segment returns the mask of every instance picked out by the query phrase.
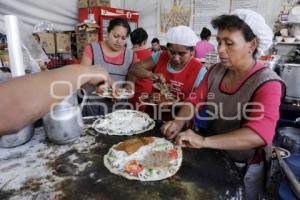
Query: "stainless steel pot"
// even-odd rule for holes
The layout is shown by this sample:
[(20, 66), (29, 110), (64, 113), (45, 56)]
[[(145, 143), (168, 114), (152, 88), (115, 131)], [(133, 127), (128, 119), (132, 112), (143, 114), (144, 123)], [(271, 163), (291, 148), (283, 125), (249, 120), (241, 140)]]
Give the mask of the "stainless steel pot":
[(31, 124), (14, 133), (8, 135), (0, 136), (0, 147), (9, 148), (18, 146), (23, 144), (30, 140), (34, 132), (34, 126), (35, 125)]
[(297, 155), (299, 154), (300, 156), (300, 129), (295, 128), (291, 127), (281, 127), (283, 128), (279, 128), (277, 132), (277, 139), (278, 145), (290, 151), (291, 154)]
[(63, 102), (55, 106), (48, 114), (43, 117), (43, 122), (45, 131), (49, 140), (55, 143), (60, 144), (65, 144), (73, 141), (77, 139), (81, 135), (83, 126), (82, 119), (81, 110), (77, 102), (77, 94), (75, 93), (66, 98)]
[(284, 64), (282, 65), (281, 66), (280, 75), (286, 85), (286, 97), (284, 97), (288, 100), (300, 100), (300, 64)]

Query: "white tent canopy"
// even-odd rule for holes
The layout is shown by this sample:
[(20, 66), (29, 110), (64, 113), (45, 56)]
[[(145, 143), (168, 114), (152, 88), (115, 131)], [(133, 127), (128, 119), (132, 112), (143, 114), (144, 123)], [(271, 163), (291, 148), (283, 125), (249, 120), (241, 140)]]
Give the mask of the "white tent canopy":
[[(3, 16), (9, 14), (18, 15), (20, 19), (24, 22), (26, 30), (33, 30), (33, 27), (42, 21), (46, 20), (53, 24), (56, 31), (62, 31), (73, 30), (79, 19), (78, 12), (78, 0), (0, 0), (0, 33), (5, 33), (5, 28), (3, 18)], [(161, 3), (166, 2), (163, 0), (111, 0), (111, 7), (138, 11), (140, 12), (139, 27), (143, 27), (148, 33), (150, 41), (154, 37), (159, 37), (164, 45), (164, 38), (159, 31), (159, 21), (160, 19), (159, 14), (161, 7), (160, 8)], [(259, 8), (258, 10), (266, 15), (270, 19), (268, 24), (272, 27), (277, 16), (278, 16), (280, 7), (285, 0), (259, 0), (257, 3)], [(196, 33), (199, 34), (199, 29)], [(197, 3), (198, 1), (192, 1)], [(257, 2), (252, 0), (251, 2)]]
[(54, 28), (58, 30), (74, 30), (74, 25), (78, 23), (78, 17), (77, 0), (69, 0), (65, 1), (57, 0), (38, 0), (40, 1), (34, 0), (0, 0), (0, 32), (5, 33), (4, 19), (4, 15), (17, 15), (23, 22), (27, 28), (33, 29), (34, 26), (39, 23), (43, 20), (47, 20), (54, 24)]
[[(5, 34), (4, 15), (17, 15), (22, 21), (25, 26), (26, 30), (33, 30), (33, 27), (42, 21), (46, 20), (53, 24), (55, 30), (60, 31), (74, 30), (75, 25), (79, 22), (78, 11), (78, 0), (0, 0), (0, 33)], [(126, 9), (139, 11), (140, 15), (139, 26), (143, 27), (148, 32), (150, 40), (157, 35), (157, 17), (159, 9), (159, 0), (144, 1), (128, 0), (111, 0), (111, 6), (117, 8), (122, 8)]]

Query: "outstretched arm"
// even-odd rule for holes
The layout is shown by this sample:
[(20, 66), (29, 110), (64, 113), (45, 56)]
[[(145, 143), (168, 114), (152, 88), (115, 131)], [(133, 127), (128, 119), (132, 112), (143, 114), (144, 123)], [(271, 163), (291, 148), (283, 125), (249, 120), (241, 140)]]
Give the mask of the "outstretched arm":
[(234, 131), (222, 134), (206, 137), (200, 135), (189, 129), (178, 134), (176, 138), (176, 143), (181, 146), (185, 147), (196, 148), (209, 148), (213, 149), (232, 150), (245, 150), (254, 148), (259, 147), (265, 145), (264, 140), (254, 131), (248, 128), (241, 128)]
[(129, 70), (129, 75), (132, 75), (139, 78), (146, 78), (152, 80), (156, 80), (157, 78), (153, 72), (152, 73), (152, 69), (155, 67), (155, 63), (152, 58), (153, 57), (150, 57), (146, 59), (138, 62), (132, 65)]
[(69, 95), (73, 91), (80, 88), (80, 86), (87, 83), (97, 85), (104, 81), (111, 81), (105, 69), (97, 66), (70, 65), (59, 69), (18, 77), (0, 84), (0, 97), (1, 101), (0, 106), (0, 134), (8, 134), (19, 130), (25, 126), (44, 116), (49, 111), (52, 104), (60, 101), (64, 98), (55, 98), (58, 97), (63, 97)]

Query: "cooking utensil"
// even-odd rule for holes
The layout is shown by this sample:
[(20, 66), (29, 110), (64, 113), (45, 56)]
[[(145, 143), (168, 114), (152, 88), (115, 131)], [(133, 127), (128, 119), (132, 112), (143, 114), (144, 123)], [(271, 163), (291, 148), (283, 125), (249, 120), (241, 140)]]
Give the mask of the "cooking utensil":
[(11, 147), (15, 147), (23, 144), (30, 140), (34, 132), (34, 126), (35, 125), (31, 124), (12, 134), (0, 136), (0, 147), (10, 148)]
[(55, 106), (48, 114), (43, 117), (44, 128), (48, 138), (51, 141), (58, 144), (65, 144), (73, 141), (77, 139), (81, 135), (83, 126), (82, 119), (81, 110), (79, 106), (77, 100), (77, 95), (78, 94), (74, 93), (66, 98), (65, 98), (63, 102)]

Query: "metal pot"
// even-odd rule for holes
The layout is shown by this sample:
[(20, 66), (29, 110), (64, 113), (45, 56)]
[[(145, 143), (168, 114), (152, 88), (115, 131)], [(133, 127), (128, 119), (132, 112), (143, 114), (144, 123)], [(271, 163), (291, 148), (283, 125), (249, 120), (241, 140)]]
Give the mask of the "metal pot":
[(35, 125), (31, 124), (29, 125), (28, 125), (22, 129), (14, 133), (8, 135), (0, 136), (0, 147), (2, 147), (9, 148), (18, 146), (23, 144), (30, 140), (34, 132), (34, 126)]
[(55, 143), (60, 144), (65, 144), (73, 141), (77, 139), (81, 135), (83, 126), (82, 119), (81, 110), (77, 102), (77, 94), (75, 93), (66, 98), (63, 102), (55, 106), (48, 114), (43, 117), (43, 122), (45, 131), (49, 140)]
[(282, 78), (286, 85), (286, 97), (284, 97), (288, 100), (300, 100), (300, 64), (283, 64), (281, 67), (280, 74), (281, 78)]
[(295, 128), (291, 127), (282, 127), (277, 130), (277, 139), (278, 145), (290, 151), (292, 155), (293, 154), (296, 155), (300, 155), (300, 129)]

